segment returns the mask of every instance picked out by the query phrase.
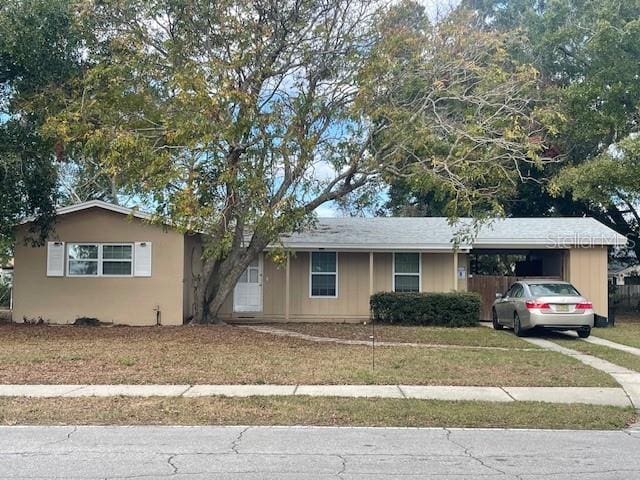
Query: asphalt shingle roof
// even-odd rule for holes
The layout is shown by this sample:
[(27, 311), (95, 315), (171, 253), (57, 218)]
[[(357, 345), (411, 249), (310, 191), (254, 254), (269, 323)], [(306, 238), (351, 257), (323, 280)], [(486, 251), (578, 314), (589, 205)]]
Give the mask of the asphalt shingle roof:
[(452, 248), (454, 238), (458, 238), (460, 248), (497, 248), (501, 247), (540, 248), (566, 248), (570, 246), (619, 245), (626, 243), (626, 238), (592, 218), (583, 217), (575, 218), (559, 217), (494, 219), (481, 226), (477, 234), (464, 237), (464, 232), (471, 233), (471, 219), (461, 219), (452, 226), (445, 217), (384, 217), (368, 218), (347, 217), (343, 218), (320, 218), (315, 227), (310, 230), (284, 237), (283, 242), (286, 247), (305, 248), (402, 249), (447, 250)]

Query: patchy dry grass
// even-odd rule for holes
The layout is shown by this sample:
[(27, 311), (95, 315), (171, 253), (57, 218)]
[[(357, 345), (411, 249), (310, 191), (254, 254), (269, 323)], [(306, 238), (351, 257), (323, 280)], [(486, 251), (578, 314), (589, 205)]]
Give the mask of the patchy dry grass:
[(638, 348), (640, 348), (640, 322), (632, 322), (626, 323), (616, 323), (616, 327), (594, 329), (591, 333), (595, 336), (615, 342)]
[[(507, 332), (501, 332), (481, 327), (457, 328), (411, 326), (394, 325), (375, 325), (375, 335), (376, 341), (418, 343), (440, 345), (516, 348), (532, 349), (536, 347)], [(278, 328), (314, 336), (336, 338), (350, 340), (361, 340), (370, 341), (374, 331), (371, 324), (296, 324), (289, 324), (275, 325)]]
[(635, 371), (640, 372), (640, 357), (636, 355), (604, 346), (593, 344), (574, 338), (559, 335), (550, 339), (565, 347), (569, 348), (601, 358), (615, 364)]
[(328, 425), (420, 427), (500, 427), (590, 429), (621, 429), (635, 421), (634, 409), (602, 406), (548, 404), (533, 402), (519, 402), (504, 404), (484, 402), (455, 402), (397, 399), (356, 399), (334, 398), (268, 397), (235, 398), (209, 397), (205, 398), (72, 398), (50, 399), (18, 399), (0, 398), (0, 424), (11, 425), (19, 424), (148, 425)]
[[(177, 327), (57, 327), (10, 325), (0, 327), (0, 383), (33, 384), (142, 384), (149, 383), (172, 384), (382, 384), (540, 386), (616, 386), (615, 382), (607, 375), (560, 354), (546, 351), (517, 351), (397, 347), (376, 347), (376, 370), (371, 369), (372, 351), (370, 347), (315, 343), (293, 338), (283, 338), (229, 326)], [(470, 334), (483, 335), (484, 330), (472, 329)]]

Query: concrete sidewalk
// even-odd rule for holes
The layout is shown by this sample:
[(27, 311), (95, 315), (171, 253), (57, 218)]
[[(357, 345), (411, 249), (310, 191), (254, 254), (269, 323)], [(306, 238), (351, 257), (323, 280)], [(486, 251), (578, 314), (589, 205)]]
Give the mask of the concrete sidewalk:
[(455, 401), (464, 400), (498, 402), (535, 401), (554, 403), (576, 403), (598, 405), (633, 406), (623, 388), (575, 387), (489, 387), (465, 386), (376, 385), (0, 385), (0, 397), (60, 398), (79, 397), (114, 397), (118, 396), (135, 397), (200, 397), (215, 396), (238, 397), (261, 396), (322, 396), (359, 398), (383, 398), (440, 400)]

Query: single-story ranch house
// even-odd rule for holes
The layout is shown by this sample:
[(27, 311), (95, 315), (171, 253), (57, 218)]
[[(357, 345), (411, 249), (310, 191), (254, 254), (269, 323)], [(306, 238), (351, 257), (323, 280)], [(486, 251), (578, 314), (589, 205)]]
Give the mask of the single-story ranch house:
[[(483, 317), (488, 318), (495, 293), (503, 291), (516, 279), (543, 276), (571, 281), (593, 304), (597, 314), (607, 316), (607, 250), (609, 246), (625, 244), (625, 238), (591, 218), (512, 218), (497, 220), (483, 226), (471, 242), (453, 242), (457, 229), (444, 218), (323, 218), (311, 230), (283, 237), (288, 260), (285, 265), (277, 265), (265, 253), (244, 273), (222, 311), (222, 318), (229, 321), (321, 321), (354, 322), (369, 319), (369, 295), (382, 291), (435, 292), (478, 291), (483, 297)], [(135, 325), (181, 325), (193, 315), (194, 277), (197, 273), (201, 249), (199, 235), (179, 233), (170, 227), (149, 223), (149, 215), (98, 200), (59, 209), (56, 226), (45, 246), (34, 248), (24, 243), (28, 222), (16, 228), (13, 319), (18, 322), (42, 319), (51, 323), (71, 323), (80, 317), (93, 317), (106, 322)]]

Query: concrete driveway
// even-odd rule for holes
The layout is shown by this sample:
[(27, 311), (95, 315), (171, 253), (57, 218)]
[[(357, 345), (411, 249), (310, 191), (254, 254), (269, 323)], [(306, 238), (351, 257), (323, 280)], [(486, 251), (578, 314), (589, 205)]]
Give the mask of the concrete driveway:
[(0, 427), (0, 479), (86, 479), (161, 478), (199, 480), (204, 479), (292, 479), (409, 479), (413, 478), (462, 479), (531, 479), (535, 478), (556, 479), (604, 480), (640, 478), (640, 431), (559, 431), (537, 430), (351, 428), (306, 427)]

